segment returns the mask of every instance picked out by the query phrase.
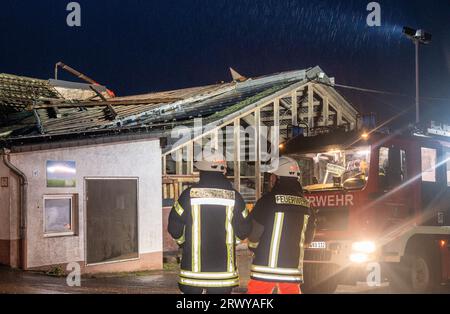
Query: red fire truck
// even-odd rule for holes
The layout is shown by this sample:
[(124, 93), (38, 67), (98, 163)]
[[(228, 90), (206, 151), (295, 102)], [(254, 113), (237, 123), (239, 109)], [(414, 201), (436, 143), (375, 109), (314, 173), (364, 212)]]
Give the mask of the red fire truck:
[(450, 133), (443, 129), (430, 128), (425, 132), (372, 133), (336, 131), (312, 137), (295, 137), (284, 145), (281, 153), (297, 160), (302, 170), (301, 180), (307, 197), (318, 214), (318, 227), (314, 244), (305, 250), (304, 263), (305, 281), (304, 290), (329, 293), (334, 291), (338, 284), (353, 284), (361, 281), (376, 285), (386, 280), (394, 291), (405, 292), (431, 292), (450, 281)]

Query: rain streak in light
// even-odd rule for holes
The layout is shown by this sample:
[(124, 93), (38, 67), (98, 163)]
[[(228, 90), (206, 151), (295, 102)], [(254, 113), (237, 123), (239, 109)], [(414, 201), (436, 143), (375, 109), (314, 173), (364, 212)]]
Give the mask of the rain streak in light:
[[(242, 39), (237, 43), (239, 49), (248, 49), (247, 44), (262, 48), (261, 53), (264, 53), (264, 46), (269, 42), (280, 45), (284, 49), (289, 46), (293, 49), (303, 48), (317, 50), (326, 50), (330, 55), (347, 57), (364, 50), (386, 50), (397, 47), (406, 42), (402, 36), (402, 29), (405, 19), (401, 10), (391, 3), (381, 3), (381, 27), (369, 27), (366, 22), (369, 12), (366, 8), (369, 1), (278, 1), (268, 0), (255, 2), (245, 1), (234, 2), (233, 6), (222, 4), (220, 21), (224, 20), (224, 24), (212, 20), (217, 9), (218, 2), (211, 9), (207, 5), (199, 6), (193, 4), (192, 8), (197, 14), (206, 18), (202, 24), (208, 24), (207, 20), (211, 18), (210, 31), (216, 33), (220, 39), (233, 39), (227, 37), (233, 37)], [(226, 24), (226, 29), (214, 29), (218, 26)], [(188, 15), (195, 13), (194, 12), (185, 13)]]

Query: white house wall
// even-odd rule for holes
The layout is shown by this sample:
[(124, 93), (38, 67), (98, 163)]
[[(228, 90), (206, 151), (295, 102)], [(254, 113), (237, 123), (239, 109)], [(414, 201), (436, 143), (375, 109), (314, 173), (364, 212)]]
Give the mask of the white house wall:
[[(34, 268), (43, 266), (73, 262), (85, 261), (85, 178), (124, 177), (139, 178), (138, 190), (139, 252), (141, 257), (149, 254), (153, 254), (147, 265), (158, 268), (162, 265), (162, 249), (161, 156), (159, 140), (140, 141), (67, 148), (11, 154), (11, 162), (26, 174), (29, 182), (28, 189), (27, 248), (26, 260), (28, 268)], [(56, 194), (78, 194), (78, 210), (79, 220), (78, 235), (65, 237), (45, 238), (43, 231), (43, 196)], [(73, 188), (46, 188), (46, 160), (56, 160), (75, 161), (77, 186)]]

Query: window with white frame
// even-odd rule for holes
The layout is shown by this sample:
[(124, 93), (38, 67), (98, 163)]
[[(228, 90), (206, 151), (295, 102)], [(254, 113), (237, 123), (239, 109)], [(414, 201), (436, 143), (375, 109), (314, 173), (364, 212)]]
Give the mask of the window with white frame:
[(421, 148), (422, 173), (422, 181), (425, 182), (436, 182), (436, 177), (437, 157), (437, 153), (436, 149), (425, 148)]
[(75, 235), (75, 211), (76, 201), (75, 195), (46, 195), (44, 198), (44, 232), (45, 236), (50, 236)]

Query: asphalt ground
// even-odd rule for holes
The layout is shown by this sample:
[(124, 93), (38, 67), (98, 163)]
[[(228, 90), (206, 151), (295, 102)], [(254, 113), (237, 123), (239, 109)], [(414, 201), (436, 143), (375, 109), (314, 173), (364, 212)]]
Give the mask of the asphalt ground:
[[(180, 293), (177, 286), (177, 281), (178, 265), (173, 260), (175, 259), (169, 259), (171, 262), (164, 264), (164, 270), (131, 273), (109, 274), (104, 274), (86, 277), (81, 277), (81, 287), (70, 287), (66, 281), (66, 277), (62, 276), (51, 276), (43, 273), (15, 270), (4, 267), (0, 267), (0, 293), (15, 294), (131, 294), (176, 294)], [(341, 294), (367, 294), (390, 293), (389, 284), (384, 284), (380, 287), (374, 288), (368, 287), (366, 283), (361, 283), (355, 286), (339, 286), (336, 293)], [(246, 288), (250, 274), (249, 270), (250, 258), (248, 254), (243, 251), (237, 251), (238, 265), (240, 273), (241, 284), (239, 288), (234, 289), (233, 293), (241, 294), (246, 292)]]

